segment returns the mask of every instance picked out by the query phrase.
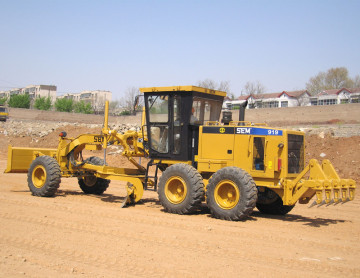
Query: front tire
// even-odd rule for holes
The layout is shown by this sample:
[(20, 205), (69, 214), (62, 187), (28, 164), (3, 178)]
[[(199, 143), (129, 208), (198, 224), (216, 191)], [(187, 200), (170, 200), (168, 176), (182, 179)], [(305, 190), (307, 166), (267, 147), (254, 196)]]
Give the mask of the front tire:
[(265, 188), (265, 189), (262, 193), (259, 189), (258, 200), (256, 204), (257, 209), (262, 213), (266, 214), (279, 215), (285, 215), (291, 211), (294, 207), (295, 205), (291, 206), (285, 205), (283, 205), (283, 202), (279, 195), (278, 195), (273, 191), (271, 189)]
[(60, 167), (57, 161), (53, 158), (49, 156), (38, 156), (31, 164), (28, 173), (28, 185), (30, 190), (34, 196), (45, 197), (53, 197), (59, 187), (61, 180), (61, 174)]
[(159, 201), (167, 212), (178, 214), (188, 214), (193, 212), (200, 208), (201, 203), (204, 196), (204, 184), (201, 176), (195, 168), (187, 164), (180, 163), (169, 166), (163, 173), (159, 180), (158, 191)]
[(255, 206), (257, 197), (257, 189), (254, 181), (250, 175), (245, 171), (236, 167), (226, 167), (219, 170), (211, 176), (206, 192), (206, 198), (207, 204), (211, 212), (212, 216), (219, 219), (236, 221), (237, 220), (242, 220), (248, 217), (252, 212)]
[[(91, 194), (100, 195), (104, 193), (110, 184), (110, 180), (99, 178), (92, 174), (88, 175), (78, 179), (78, 182), (81, 189), (85, 194)], [(94, 165), (104, 165), (104, 160), (98, 157), (90, 157), (87, 163)]]

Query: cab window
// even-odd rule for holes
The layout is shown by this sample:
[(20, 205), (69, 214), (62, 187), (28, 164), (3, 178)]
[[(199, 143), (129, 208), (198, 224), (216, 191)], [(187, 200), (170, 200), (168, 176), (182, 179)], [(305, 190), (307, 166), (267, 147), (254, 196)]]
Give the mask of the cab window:
[(164, 96), (154, 96), (149, 98), (149, 108), (150, 114), (149, 112), (150, 118), (150, 122), (156, 122), (167, 123), (168, 121), (168, 96), (166, 95)]
[(194, 97), (193, 99), (191, 115), (190, 124), (204, 124), (204, 122), (211, 121), (218, 121), (220, 115), (222, 103), (220, 101), (205, 99), (198, 97)]

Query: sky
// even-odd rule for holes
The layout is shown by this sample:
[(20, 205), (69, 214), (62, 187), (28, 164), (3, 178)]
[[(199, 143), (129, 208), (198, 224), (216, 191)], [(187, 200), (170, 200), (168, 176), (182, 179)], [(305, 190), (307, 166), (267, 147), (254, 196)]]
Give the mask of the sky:
[(122, 99), (131, 88), (163, 86), (197, 85), (200, 80), (210, 79), (217, 82), (226, 81), (230, 83), (230, 92), (236, 96), (241, 94), (246, 83), (259, 81), (265, 88), (267, 93), (304, 89), (310, 77), (334, 67), (347, 67), (350, 77), (360, 74), (360, 1), (340, 0), (267, 1), (197, 0), (188, 1), (134, 0), (123, 1), (59, 0), (0, 0), (0, 91), (31, 85), (57, 85), (58, 96), (65, 93), (78, 93), (84, 90), (111, 90), (113, 100)]

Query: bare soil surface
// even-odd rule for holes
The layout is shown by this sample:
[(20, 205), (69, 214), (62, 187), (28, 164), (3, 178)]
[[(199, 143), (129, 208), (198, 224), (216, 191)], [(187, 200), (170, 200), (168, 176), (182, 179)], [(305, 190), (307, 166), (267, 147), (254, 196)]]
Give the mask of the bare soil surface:
[[(360, 266), (358, 262), (360, 255), (360, 199), (358, 193), (354, 201), (343, 204), (310, 208), (299, 204), (286, 216), (262, 215), (256, 209), (249, 220), (241, 222), (231, 222), (213, 219), (205, 206), (197, 214), (186, 216), (165, 213), (158, 201), (157, 192), (145, 191), (143, 200), (134, 206), (119, 208), (125, 194), (123, 183), (112, 181), (108, 190), (101, 196), (83, 194), (74, 178), (63, 178), (58, 192), (54, 198), (41, 198), (32, 196), (27, 186), (27, 174), (3, 174), (6, 167), (7, 145), (27, 147), (57, 147), (59, 131), (66, 130), (70, 136), (86, 133), (98, 133), (100, 129), (95, 127), (69, 125), (58, 127), (42, 137), (34, 135), (7, 135), (0, 133), (0, 277), (230, 277), (360, 277)], [(306, 153), (307, 158), (330, 159), (341, 177), (355, 179), (360, 185), (360, 137), (356, 125), (350, 126), (356, 136), (335, 136), (331, 129), (339, 128), (339, 124), (334, 124), (319, 130), (319, 126), (307, 126)], [(106, 158), (110, 165), (128, 167), (132, 165), (115, 152)], [(3, 132), (9, 126), (3, 126)]]

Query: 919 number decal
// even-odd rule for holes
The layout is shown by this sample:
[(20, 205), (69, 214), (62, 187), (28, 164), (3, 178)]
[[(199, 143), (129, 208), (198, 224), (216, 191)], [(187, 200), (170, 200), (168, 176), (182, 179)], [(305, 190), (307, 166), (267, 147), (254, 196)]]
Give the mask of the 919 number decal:
[(277, 130), (273, 130), (269, 129), (268, 131), (268, 135), (278, 135), (279, 133), (279, 131)]
[(102, 136), (94, 136), (94, 142), (97, 143), (103, 143), (104, 141), (104, 137)]

